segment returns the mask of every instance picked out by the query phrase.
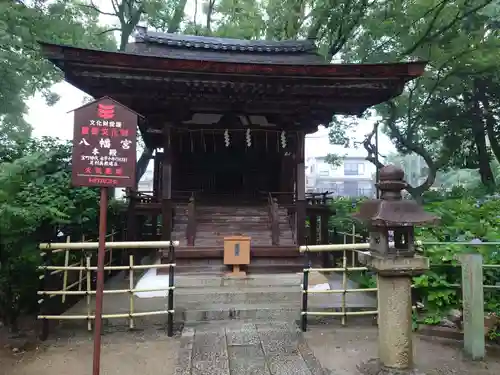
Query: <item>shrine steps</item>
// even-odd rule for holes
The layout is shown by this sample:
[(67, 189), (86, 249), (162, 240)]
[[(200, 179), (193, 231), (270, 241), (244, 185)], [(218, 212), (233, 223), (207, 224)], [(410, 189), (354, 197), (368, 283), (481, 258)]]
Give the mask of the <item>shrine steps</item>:
[[(204, 273), (198, 273), (197, 276), (181, 275), (177, 278), (175, 296), (176, 319), (186, 324), (211, 321), (243, 320), (252, 321), (260, 320), (273, 321), (285, 321), (294, 322), (300, 317), (301, 290), (301, 275), (297, 273), (290, 273), (274, 275), (252, 275), (242, 278), (235, 278), (223, 276), (215, 276)], [(193, 277), (191, 285), (186, 282)]]
[[(197, 222), (195, 243), (196, 247), (208, 247), (223, 246), (223, 238), (235, 235), (242, 235), (250, 237), (252, 246), (272, 246), (272, 234), (269, 226), (268, 207), (264, 205), (232, 206), (223, 205), (211, 206), (196, 205), (196, 224)], [(187, 245), (185, 238), (186, 229), (188, 220), (185, 206), (176, 206), (172, 238), (180, 242), (181, 245)], [(290, 225), (287, 209), (279, 208), (280, 245), (295, 245), (291, 226)]]

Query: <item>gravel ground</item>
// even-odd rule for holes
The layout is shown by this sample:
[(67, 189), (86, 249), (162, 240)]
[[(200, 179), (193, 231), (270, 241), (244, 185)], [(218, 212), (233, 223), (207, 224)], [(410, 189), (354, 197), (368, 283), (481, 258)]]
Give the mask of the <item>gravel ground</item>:
[[(372, 327), (341, 328), (322, 326), (320, 327), (313, 327), (305, 334), (308, 344), (322, 365), (331, 370), (336, 375), (352, 375), (357, 374), (356, 366), (361, 363), (377, 356), (377, 329)], [(416, 337), (414, 350), (416, 354), (415, 359), (418, 369), (429, 375), (496, 375), (500, 374), (500, 356), (492, 354), (483, 362), (472, 362), (465, 359), (460, 349), (460, 343), (448, 340), (441, 340), (424, 337)]]
[[(116, 332), (102, 337), (101, 375), (159, 375), (170, 375), (174, 374), (179, 338), (167, 338), (165, 331), (150, 331), (146, 332)], [(0, 375), (88, 375), (92, 373), (92, 365), (93, 343), (91, 336), (83, 334), (75, 337), (69, 337), (47, 342), (35, 349), (21, 354), (12, 353), (7, 350), (0, 352)]]

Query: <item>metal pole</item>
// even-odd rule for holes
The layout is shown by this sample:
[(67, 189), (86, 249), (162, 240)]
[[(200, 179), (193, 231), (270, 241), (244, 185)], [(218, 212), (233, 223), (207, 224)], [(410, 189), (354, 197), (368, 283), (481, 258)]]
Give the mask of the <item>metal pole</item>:
[(99, 375), (100, 373), (101, 336), (102, 324), (102, 311), (103, 301), (104, 279), (105, 250), (106, 240), (107, 211), (108, 199), (108, 195), (107, 188), (100, 188), (100, 206), (99, 229), (99, 242), (97, 264), (96, 302), (95, 313), (94, 341), (93, 364), (93, 375)]

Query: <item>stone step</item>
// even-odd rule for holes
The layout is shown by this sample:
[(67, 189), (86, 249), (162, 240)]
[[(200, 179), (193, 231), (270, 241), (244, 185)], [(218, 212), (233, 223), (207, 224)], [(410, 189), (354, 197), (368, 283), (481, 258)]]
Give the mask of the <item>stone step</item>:
[(232, 214), (253, 215), (267, 215), (268, 210), (267, 206), (240, 207), (228, 206), (202, 206), (198, 205), (195, 210), (199, 213), (217, 214), (228, 213)]
[(176, 288), (190, 288), (233, 287), (240, 288), (244, 287), (249, 288), (253, 287), (257, 288), (264, 287), (299, 287), (302, 281), (301, 275), (297, 274), (263, 275), (250, 275), (241, 278), (223, 277), (213, 275), (202, 272), (198, 272), (194, 275), (180, 275), (175, 277), (175, 282)]
[(197, 322), (238, 320), (263, 321), (279, 321), (294, 322), (298, 320), (300, 316), (300, 302), (292, 304), (276, 304), (271, 306), (268, 304), (241, 305), (229, 304), (214, 304), (209, 308), (191, 309), (183, 310), (180, 308), (175, 312), (176, 321), (180, 320), (188, 324)]
[[(303, 269), (303, 265), (299, 262), (295, 264), (293, 263), (283, 263), (276, 264), (268, 264), (252, 263), (246, 266), (241, 266), (241, 269), (245, 271), (248, 275), (261, 274), (280, 274), (294, 272), (298, 272)], [(208, 272), (212, 274), (221, 276), (230, 273), (232, 267), (221, 264), (216, 266), (205, 265), (207, 266), (189, 265), (176, 265), (176, 274), (192, 274), (198, 272)]]
[(176, 288), (175, 293), (175, 304), (181, 308), (192, 309), (201, 308), (207, 306), (211, 306), (214, 304), (270, 304), (278, 302), (281, 303), (287, 302), (294, 303), (301, 300), (301, 291), (299, 285), (285, 287), (281, 286), (272, 288), (266, 287), (224, 287), (182, 288)]
[[(255, 235), (270, 235), (271, 231), (266, 224), (238, 224), (228, 223), (226, 224), (217, 225), (211, 224), (199, 224), (196, 229), (197, 234), (198, 233), (214, 234), (221, 233), (223, 234), (236, 232), (241, 233), (249, 233), (251, 232)], [(291, 232), (291, 229), (287, 228), (280, 229), (280, 232)]]
[[(269, 221), (268, 217), (260, 217), (250, 216), (246, 217), (238, 216), (228, 215), (223, 217), (209, 216), (197, 217), (196, 221), (198, 225), (203, 223), (214, 224), (218, 225), (227, 223), (242, 224), (253, 224), (255, 223), (268, 225)], [(283, 225), (288, 224), (288, 218), (280, 218), (279, 223)], [(187, 223), (187, 219), (183, 221), (176, 220), (176, 223)]]
[[(267, 207), (260, 207), (255, 209), (241, 208), (230, 208), (226, 207), (222, 208), (216, 208), (196, 207), (196, 212), (198, 216), (215, 216), (234, 215), (243, 216), (268, 217), (269, 212)], [(281, 209), (277, 211), (279, 216), (287, 217), (289, 212), (285, 209)], [(178, 210), (180, 214), (181, 213), (186, 214), (185, 209)], [(176, 209), (176, 213), (178, 212)]]
[(265, 223), (255, 223), (253, 224), (249, 223), (245, 224), (233, 223), (229, 223), (221, 224), (223, 223), (215, 225), (213, 224), (201, 224), (197, 225), (197, 233), (201, 233), (205, 232), (212, 233), (223, 233), (242, 232), (247, 231), (245, 232), (265, 233), (269, 233), (271, 232)]

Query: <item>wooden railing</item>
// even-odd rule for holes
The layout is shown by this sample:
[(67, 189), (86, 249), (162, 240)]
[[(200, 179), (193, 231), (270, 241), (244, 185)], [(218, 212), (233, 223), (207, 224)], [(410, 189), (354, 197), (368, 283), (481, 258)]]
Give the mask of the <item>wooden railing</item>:
[(127, 198), (134, 200), (135, 203), (144, 204), (151, 203), (155, 201), (155, 196), (154, 198), (153, 192), (145, 191), (138, 192), (140, 191), (138, 191), (128, 190), (126, 197)]
[(195, 197), (194, 192), (189, 199), (189, 202), (187, 208), (187, 215), (188, 221), (186, 229), (186, 238), (188, 246), (195, 246), (196, 231), (197, 227), (196, 216), (196, 208)]
[(198, 197), (201, 192), (200, 190), (172, 190), (172, 200), (176, 202), (184, 202), (192, 197), (198, 199)]
[[(153, 191), (130, 191), (126, 197), (128, 198), (132, 197), (139, 203), (150, 203), (156, 201), (160, 201), (162, 196), (155, 196)], [(184, 201), (188, 199), (192, 196), (200, 193), (200, 191), (188, 190), (172, 190), (171, 195), (171, 199), (175, 201)]]
[(333, 193), (326, 191), (328, 192), (320, 193), (306, 193), (306, 200), (309, 205), (326, 205), (333, 199), (329, 195)]
[(295, 199), (295, 194), (296, 193), (292, 192), (270, 191), (272, 192), (266, 192), (266, 194), (270, 194), (273, 198), (277, 200), (278, 203), (286, 207), (293, 204)]

